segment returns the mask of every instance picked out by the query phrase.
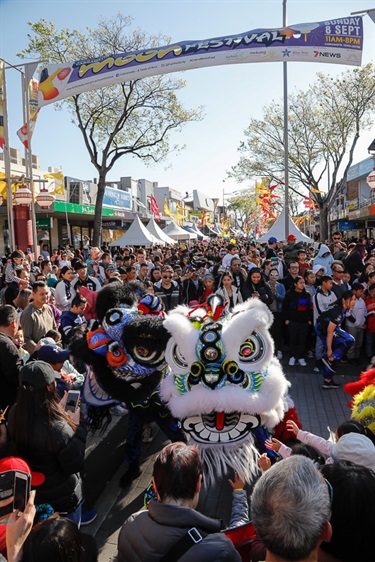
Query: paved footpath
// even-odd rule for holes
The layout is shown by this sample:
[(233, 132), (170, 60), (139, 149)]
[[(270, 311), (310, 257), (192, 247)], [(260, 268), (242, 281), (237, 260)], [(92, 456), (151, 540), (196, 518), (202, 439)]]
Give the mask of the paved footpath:
[[(82, 530), (95, 536), (100, 552), (99, 562), (115, 562), (117, 558), (117, 539), (122, 524), (129, 515), (142, 508), (145, 489), (150, 483), (154, 459), (157, 452), (168, 442), (160, 430), (151, 444), (143, 446), (142, 475), (125, 490), (119, 489), (118, 482), (125, 468), (120, 465), (123, 452), (123, 444), (126, 433), (126, 417), (113, 422), (106, 440), (106, 445), (111, 451), (108, 470), (112, 467), (112, 474), (118, 465), (119, 467), (112, 478), (108, 481), (99, 495), (97, 490), (93, 497), (98, 497), (94, 507), (98, 513), (97, 519)], [(346, 405), (350, 397), (341, 389), (335, 390), (322, 390), (323, 375), (313, 372), (313, 364), (311, 360), (307, 367), (289, 367), (286, 360), (282, 360), (284, 371), (291, 384), (290, 393), (294, 401), (304, 429), (326, 438), (329, 438), (329, 430), (335, 432), (336, 427), (350, 416), (350, 412)], [(231, 488), (224, 482), (216, 487), (202, 490), (200, 505), (197, 507), (206, 514), (222, 518), (227, 521), (230, 517), (231, 499)], [(341, 384), (357, 379), (361, 368), (365, 369), (366, 365), (352, 367), (347, 364), (340, 364), (335, 380)], [(87, 489), (92, 488), (95, 477), (95, 464), (103, 452), (98, 444), (97, 451), (93, 451), (89, 456), (89, 472), (93, 473)], [(122, 442), (114, 442), (119, 439), (119, 434), (122, 435)]]

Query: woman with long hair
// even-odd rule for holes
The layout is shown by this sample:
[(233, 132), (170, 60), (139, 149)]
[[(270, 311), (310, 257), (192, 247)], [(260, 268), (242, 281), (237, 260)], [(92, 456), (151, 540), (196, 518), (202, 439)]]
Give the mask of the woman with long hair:
[(80, 410), (79, 405), (74, 413), (64, 411), (66, 396), (58, 403), (56, 392), (56, 379), (60, 376), (50, 365), (42, 361), (34, 361), (25, 365), (20, 372), (20, 385), (16, 403), (10, 412), (9, 421), (10, 440), (15, 447), (17, 454), (26, 460), (33, 471), (42, 472), (46, 478), (38, 488), (36, 495), (36, 504), (48, 503), (57, 511), (70, 519), (79, 526), (81, 518), (82, 484), (80, 473), (84, 466), (86, 431), (80, 424)]
[(294, 366), (298, 362), (300, 366), (306, 366), (306, 362), (305, 357), (307, 353), (306, 346), (308, 333), (313, 321), (313, 307), (310, 293), (306, 290), (304, 279), (300, 276), (296, 276), (293, 281), (291, 289), (286, 294), (283, 303), (282, 309), (284, 322), (288, 329), (290, 353), (289, 365)]
[(257, 267), (255, 267), (250, 270), (247, 278), (243, 286), (242, 292), (244, 300), (245, 300), (251, 297), (258, 298), (265, 304), (268, 306), (273, 302), (273, 297), (272, 292), (268, 284), (265, 281), (261, 269)]
[(66, 310), (70, 310), (72, 300), (74, 295), (74, 291), (72, 290), (71, 283), (74, 277), (74, 271), (72, 267), (68, 266), (63, 266), (60, 273), (61, 280), (57, 284), (55, 288), (55, 299), (57, 308), (62, 311)]
[(228, 304), (228, 309), (231, 311), (236, 304), (244, 302), (241, 293), (237, 287), (233, 283), (234, 279), (231, 273), (227, 271), (222, 275), (220, 285), (215, 294), (221, 295)]
[(363, 244), (358, 243), (353, 249), (350, 253), (345, 260), (345, 270), (349, 272), (351, 276), (351, 284), (357, 279), (359, 279), (365, 268), (364, 261), (365, 257), (367, 253), (366, 248)]
[(161, 280), (161, 268), (157, 266), (153, 268), (150, 273), (150, 280), (151, 280), (153, 284)]

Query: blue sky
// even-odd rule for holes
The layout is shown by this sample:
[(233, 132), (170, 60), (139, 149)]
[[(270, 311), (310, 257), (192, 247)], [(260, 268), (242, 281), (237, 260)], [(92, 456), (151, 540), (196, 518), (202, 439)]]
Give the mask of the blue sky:
[[(138, 159), (126, 157), (119, 161), (108, 176), (108, 180), (116, 180), (121, 176), (130, 176), (159, 182), (159, 186), (169, 186), (182, 192), (199, 189), (214, 197), (246, 186), (226, 178), (226, 171), (239, 160), (237, 149), (251, 117), (262, 117), (262, 107), (272, 101), (282, 99), (282, 63), (259, 63), (242, 65), (225, 66), (187, 71), (182, 75), (188, 84), (179, 97), (187, 107), (204, 106), (205, 117), (203, 121), (187, 125), (182, 132), (175, 135), (173, 141), (186, 146), (180, 155), (171, 154), (167, 162), (149, 167)], [(134, 17), (134, 26), (154, 34), (161, 33), (169, 35), (172, 41), (203, 39), (250, 30), (256, 28), (282, 26), (282, 0), (140, 0), (136, 1), (0, 0), (0, 56), (14, 64), (20, 63), (15, 54), (27, 46), (28, 21), (51, 20), (59, 27), (76, 28), (83, 31), (86, 26), (94, 27), (100, 16), (111, 16), (121, 11)], [(79, 131), (71, 122), (67, 111), (55, 111), (51, 104), (41, 110), (32, 142), (33, 152), (40, 155), (42, 169), (50, 166), (61, 167), (66, 175), (91, 180), (96, 171), (90, 162)], [(374, 0), (287, 0), (288, 25), (349, 16), (351, 12), (373, 8)], [(353, 67), (329, 64), (289, 63), (288, 68), (289, 91), (299, 88), (306, 89), (319, 71), (335, 75)], [(16, 70), (7, 71), (8, 99), (11, 145), (19, 148), (23, 147), (14, 133), (22, 124), (20, 79)], [(365, 41), (363, 63), (373, 60), (375, 51), (375, 25), (368, 16), (364, 18)], [(368, 157), (366, 148), (373, 139), (373, 131), (364, 134), (355, 153), (355, 162)]]

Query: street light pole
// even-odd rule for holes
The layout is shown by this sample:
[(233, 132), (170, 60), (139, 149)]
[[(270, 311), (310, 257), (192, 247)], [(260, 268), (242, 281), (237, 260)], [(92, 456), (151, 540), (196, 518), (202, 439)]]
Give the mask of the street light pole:
[[(285, 241), (289, 234), (289, 181), (288, 158), (288, 92), (287, 69), (287, 62), (283, 61), (283, 86), (284, 108), (284, 183), (285, 193), (284, 191), (285, 199), (284, 203), (285, 213)], [(287, 27), (287, 15), (286, 8), (287, 0), (283, 0), (283, 27)]]
[(7, 205), (8, 228), (9, 234), (9, 243), (10, 251), (12, 252), (16, 249), (15, 240), (13, 205), (12, 183), (11, 176), (11, 165), (10, 154), (9, 133), (8, 118), (7, 105), (6, 84), (5, 61), (2, 60), (1, 64), (2, 80), (2, 86), (3, 90), (2, 94), (3, 102), (3, 115), (4, 121), (3, 125), (4, 133), (4, 168), (6, 185)]
[(27, 125), (27, 148), (25, 145), (25, 154), (26, 174), (30, 179), (30, 188), (32, 193), (31, 208), (31, 217), (32, 227), (33, 245), (34, 259), (37, 260), (38, 256), (37, 247), (38, 249), (37, 238), (35, 203), (35, 187), (33, 179), (33, 168), (32, 155), (31, 142), (30, 119), (30, 112), (29, 107), (30, 103), (29, 94), (29, 86), (26, 75), (26, 66), (24, 70), (21, 74), (22, 91), (23, 113), (24, 121)]

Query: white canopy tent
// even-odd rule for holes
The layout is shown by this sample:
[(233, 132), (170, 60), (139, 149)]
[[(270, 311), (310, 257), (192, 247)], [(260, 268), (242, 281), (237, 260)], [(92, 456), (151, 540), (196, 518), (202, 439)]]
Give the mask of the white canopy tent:
[(162, 240), (167, 244), (172, 245), (176, 244), (176, 240), (173, 239), (166, 234), (157, 224), (154, 218), (152, 218), (148, 224), (147, 226), (147, 230), (154, 236)]
[[(279, 241), (286, 241), (285, 230), (285, 210), (284, 207), (279, 216), (272, 227), (263, 235), (256, 242), (262, 243), (266, 243), (270, 237), (275, 237)], [(293, 234), (296, 238), (297, 242), (303, 241), (304, 242), (314, 242), (313, 240), (301, 232), (301, 230), (297, 227), (289, 215), (289, 234)]]
[(184, 226), (184, 228), (193, 233), (196, 234), (199, 240), (206, 240), (206, 241), (210, 239), (209, 237), (205, 235), (200, 231), (195, 223), (192, 223), (194, 224)]
[(178, 241), (183, 240), (188, 240), (188, 241), (197, 239), (197, 234), (189, 232), (180, 227), (173, 221), (170, 224), (163, 229), (163, 232), (172, 238)]
[(150, 233), (139, 219), (138, 215), (136, 215), (134, 220), (127, 231), (117, 240), (110, 243), (109, 246), (111, 247), (118, 246), (122, 247), (129, 246), (143, 246), (148, 247), (156, 245), (163, 246), (165, 245), (165, 242)]

